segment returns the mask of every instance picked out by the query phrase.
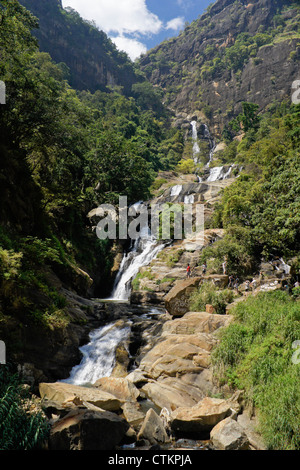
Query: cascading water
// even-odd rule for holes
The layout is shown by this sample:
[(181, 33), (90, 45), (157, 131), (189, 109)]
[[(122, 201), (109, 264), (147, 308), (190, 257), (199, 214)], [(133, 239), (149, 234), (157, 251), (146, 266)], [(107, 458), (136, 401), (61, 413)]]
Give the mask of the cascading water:
[(183, 187), (181, 186), (183, 185), (176, 185), (172, 187), (171, 190), (170, 196), (172, 197), (180, 195), (181, 192)]
[(110, 300), (128, 301), (131, 290), (131, 283), (132, 281), (138, 273), (141, 267), (146, 266), (151, 262), (164, 247), (166, 243), (158, 242), (156, 237), (150, 235), (149, 230), (147, 234), (142, 234), (140, 238), (137, 238), (134, 242), (133, 247), (129, 252), (124, 254), (113, 288)]
[(195, 198), (193, 194), (189, 195), (184, 196), (184, 204), (194, 204), (194, 202)]
[(81, 385), (93, 384), (100, 378), (110, 376), (115, 365), (115, 352), (118, 345), (124, 341), (128, 340), (131, 330), (130, 322), (121, 326), (121, 328), (116, 321), (116, 323), (112, 323), (95, 330), (90, 333), (90, 342), (86, 345), (80, 348), (80, 350), (83, 356), (80, 364), (76, 366), (71, 370), (70, 377), (62, 381), (70, 384)]
[(193, 158), (195, 163), (198, 163), (198, 156), (200, 152), (200, 149), (198, 143), (197, 127), (196, 126), (197, 122), (196, 121), (192, 121), (191, 123), (192, 129), (192, 138), (194, 142), (193, 147)]
[(226, 172), (223, 166), (220, 167), (215, 167), (210, 170), (210, 172), (209, 176), (206, 181), (208, 182), (212, 182), (221, 180), (226, 179), (230, 177), (233, 166), (230, 166), (230, 167)]

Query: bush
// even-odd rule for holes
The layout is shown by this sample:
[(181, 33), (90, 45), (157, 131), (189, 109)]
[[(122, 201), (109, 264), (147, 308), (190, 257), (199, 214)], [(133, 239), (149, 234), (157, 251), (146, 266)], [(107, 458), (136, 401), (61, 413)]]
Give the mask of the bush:
[(208, 267), (208, 271), (212, 273), (220, 273), (222, 270), (222, 265), (225, 257), (227, 260), (227, 272), (230, 274), (241, 277), (251, 274), (256, 271), (256, 261), (251, 244), (251, 240), (249, 236), (248, 228), (231, 226), (227, 231), (226, 235), (221, 239), (216, 241), (213, 245), (205, 247), (201, 253), (200, 264), (206, 262)]
[(213, 306), (217, 314), (225, 314), (227, 304), (232, 302), (234, 298), (234, 294), (232, 290), (227, 289), (223, 290), (218, 290), (212, 282), (209, 282), (202, 284), (197, 292), (191, 296), (190, 303), (190, 311), (205, 311), (206, 304), (209, 304)]

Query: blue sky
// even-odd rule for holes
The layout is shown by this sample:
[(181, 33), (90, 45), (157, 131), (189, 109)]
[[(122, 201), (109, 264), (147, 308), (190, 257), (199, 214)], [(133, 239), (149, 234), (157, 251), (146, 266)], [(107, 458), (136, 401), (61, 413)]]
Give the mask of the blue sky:
[(70, 7), (76, 10), (83, 18), (94, 21), (97, 26), (108, 34), (120, 50), (126, 51), (132, 60), (158, 44), (165, 39), (178, 35), (180, 31), (184, 29), (185, 22), (189, 23), (203, 13), (209, 4), (213, 3), (213, 0), (62, 0), (63, 8)]

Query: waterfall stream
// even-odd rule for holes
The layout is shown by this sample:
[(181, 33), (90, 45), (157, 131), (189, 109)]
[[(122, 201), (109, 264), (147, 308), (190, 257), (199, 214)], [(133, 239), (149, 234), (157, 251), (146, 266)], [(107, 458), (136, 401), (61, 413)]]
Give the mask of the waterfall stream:
[(120, 300), (127, 301), (129, 298), (131, 290), (131, 282), (138, 273), (141, 267), (148, 265), (165, 246), (163, 243), (158, 243), (157, 239), (151, 236), (144, 238), (138, 238), (134, 243), (132, 250), (124, 254), (118, 273), (116, 277), (113, 289), (111, 296), (111, 300)]
[(198, 143), (197, 129), (196, 125), (197, 123), (196, 121), (192, 121), (191, 123), (192, 129), (192, 138), (194, 142), (193, 147), (193, 158), (195, 163), (198, 163), (198, 156), (200, 152), (200, 149)]
[(118, 326), (118, 322), (114, 322), (90, 332), (90, 342), (82, 347), (80, 349), (83, 357), (79, 365), (75, 366), (71, 371), (70, 376), (68, 379), (63, 380), (63, 382), (79, 385), (93, 384), (100, 378), (110, 376), (115, 365), (115, 352), (118, 345), (122, 342), (128, 340), (131, 329), (130, 322), (124, 325)]

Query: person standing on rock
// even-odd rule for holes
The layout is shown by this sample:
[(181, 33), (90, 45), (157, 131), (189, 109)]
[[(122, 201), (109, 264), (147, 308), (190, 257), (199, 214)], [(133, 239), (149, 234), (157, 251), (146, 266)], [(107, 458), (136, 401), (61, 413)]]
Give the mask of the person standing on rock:
[(188, 279), (191, 275), (191, 269), (189, 263), (187, 266), (187, 277)]

